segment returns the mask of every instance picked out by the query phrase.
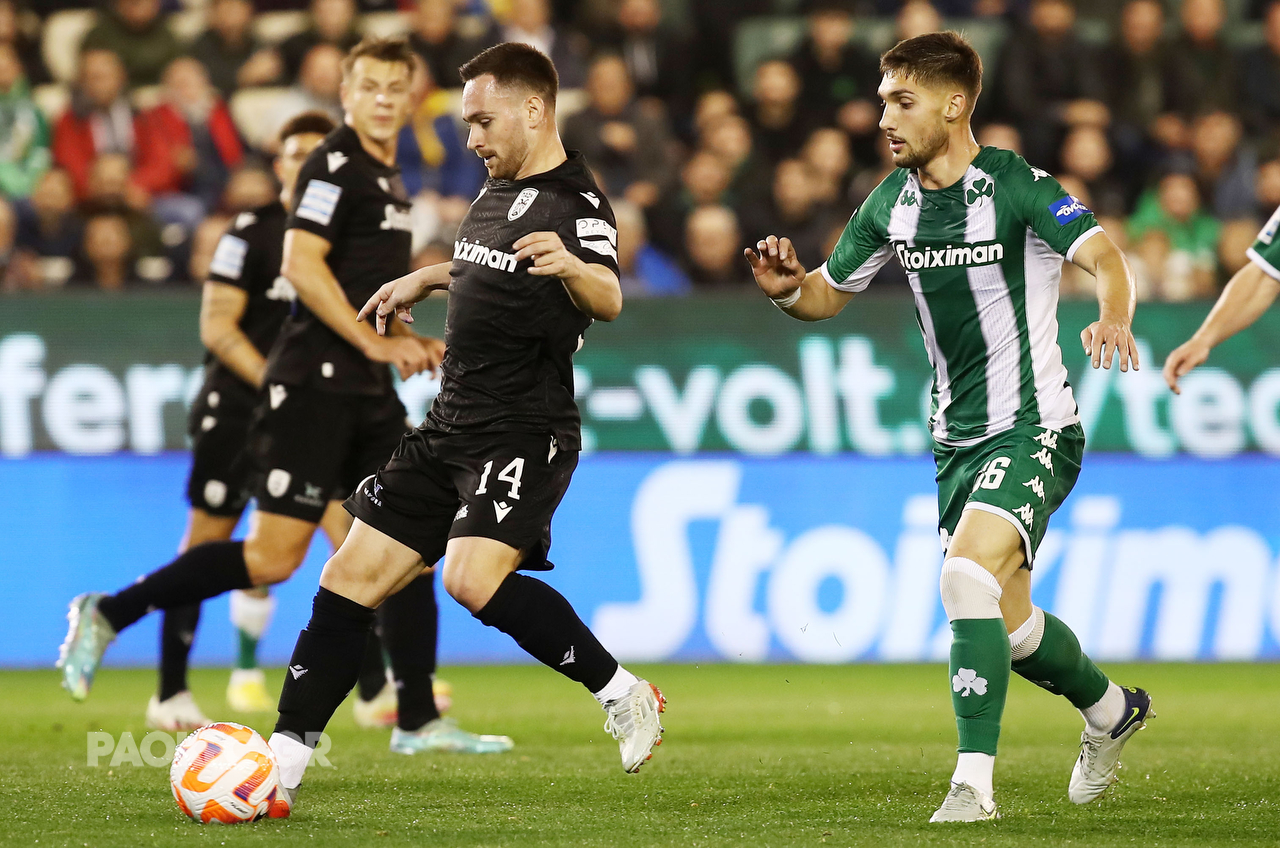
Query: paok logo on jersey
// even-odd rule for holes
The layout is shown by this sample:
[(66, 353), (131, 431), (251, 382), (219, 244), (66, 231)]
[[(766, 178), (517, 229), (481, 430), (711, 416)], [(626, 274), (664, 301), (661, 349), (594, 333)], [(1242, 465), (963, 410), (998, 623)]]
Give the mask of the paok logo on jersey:
[(508, 221), (513, 221), (521, 217), (530, 207), (536, 199), (539, 193), (537, 189), (533, 188), (526, 188), (520, 192), (510, 208), (507, 215)]
[(1084, 203), (1074, 196), (1070, 195), (1049, 204), (1048, 209), (1054, 216), (1054, 220), (1061, 226), (1091, 212)]
[(950, 245), (941, 248), (925, 247), (913, 247), (901, 242), (894, 242), (894, 248), (904, 269), (910, 271), (915, 271), (946, 267), (962, 267), (986, 265), (1001, 261), (1004, 257), (1003, 244), (993, 241), (977, 244), (956, 246)]
[(515, 272), (517, 261), (514, 254), (493, 249), (478, 243), (473, 243), (463, 239), (455, 242), (454, 259), (469, 262), (507, 272)]

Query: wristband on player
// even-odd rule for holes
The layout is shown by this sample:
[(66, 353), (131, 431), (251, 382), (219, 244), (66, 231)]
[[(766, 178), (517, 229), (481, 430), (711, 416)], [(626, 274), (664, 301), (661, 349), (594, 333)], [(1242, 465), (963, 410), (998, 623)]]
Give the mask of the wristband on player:
[(777, 297), (770, 297), (771, 301), (780, 309), (785, 309), (795, 305), (802, 296), (803, 286), (801, 285), (792, 292), (786, 295)]

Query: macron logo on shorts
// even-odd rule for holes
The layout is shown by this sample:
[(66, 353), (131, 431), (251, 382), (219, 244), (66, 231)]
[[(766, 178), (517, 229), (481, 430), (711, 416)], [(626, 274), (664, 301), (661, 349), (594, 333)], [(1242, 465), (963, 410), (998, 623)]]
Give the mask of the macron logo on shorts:
[(327, 226), (331, 223), (338, 201), (342, 194), (342, 188), (329, 182), (314, 179), (309, 182), (295, 213), (298, 218), (310, 220), (323, 226)]

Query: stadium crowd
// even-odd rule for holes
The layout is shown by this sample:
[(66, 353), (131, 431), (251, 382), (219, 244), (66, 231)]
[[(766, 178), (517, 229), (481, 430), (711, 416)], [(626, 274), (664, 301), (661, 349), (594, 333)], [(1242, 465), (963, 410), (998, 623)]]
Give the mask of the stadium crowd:
[[(414, 198), (415, 263), (429, 264), (452, 256), (452, 234), (485, 178), (458, 116), (457, 67), (485, 46), (512, 39), (533, 44), (553, 57), (562, 78), (561, 123), (565, 145), (585, 152), (616, 209), (624, 292), (662, 296), (698, 290), (754, 290), (741, 247), (766, 233), (790, 234), (806, 267), (820, 264), (854, 208), (892, 167), (879, 129), (877, 55), (898, 39), (945, 27), (965, 30), (984, 57), (988, 86), (977, 104), (979, 142), (1015, 149), (1089, 205), (1134, 263), (1144, 300), (1208, 298), (1245, 262), (1244, 250), (1280, 201), (1280, 0), (757, 0), (99, 0), (0, 0), (0, 290), (186, 288), (202, 280), (218, 237), (234, 216), (268, 202), (277, 190), (270, 168), (276, 128), (305, 108), (339, 115), (340, 59), (363, 33), (406, 34), (420, 60), (414, 78), (416, 111), (398, 146), (405, 186)], [(1072, 269), (1063, 280), (1065, 296), (1091, 295), (1093, 279)], [(889, 263), (883, 282), (903, 282), (896, 263)]]

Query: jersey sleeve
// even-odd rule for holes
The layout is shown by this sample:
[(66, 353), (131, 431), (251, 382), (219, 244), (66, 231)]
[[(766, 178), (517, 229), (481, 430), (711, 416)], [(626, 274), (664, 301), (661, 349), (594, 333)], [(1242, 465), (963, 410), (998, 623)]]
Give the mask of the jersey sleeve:
[(254, 243), (251, 235), (246, 228), (241, 228), (238, 221), (233, 223), (221, 237), (217, 244), (209, 266), (207, 277), (209, 281), (230, 285), (246, 290), (249, 286), (249, 271), (253, 264)]
[(1022, 210), (1032, 231), (1068, 261), (1072, 261), (1076, 252), (1082, 244), (1095, 234), (1103, 231), (1092, 211), (1079, 199), (1067, 193), (1057, 180), (1045, 171), (1028, 165), (1020, 157), (1012, 169), (1026, 168), (1026, 175), (1018, 175), (1012, 187), (1020, 196)]
[(1280, 281), (1280, 239), (1276, 238), (1280, 225), (1280, 207), (1278, 207), (1259, 233), (1253, 245), (1246, 251), (1248, 258), (1260, 267), (1268, 276)]
[(586, 263), (604, 265), (617, 276), (621, 276), (618, 264), (616, 219), (606, 198), (592, 194), (600, 202), (598, 207), (592, 205), (585, 199), (571, 201), (569, 209), (570, 213), (558, 228), (557, 233), (568, 251)]
[[(831, 254), (819, 269), (827, 283), (838, 290), (855, 293), (865, 290), (874, 276), (894, 254), (888, 240), (887, 218), (897, 194), (885, 191), (883, 182), (854, 213), (839, 238)], [(882, 196), (886, 194), (893, 194), (887, 205)]]
[(332, 157), (340, 155), (331, 151), (327, 155), (322, 145), (312, 153), (304, 164), (297, 181), (295, 191), (296, 202), (286, 224), (286, 229), (301, 229), (322, 237), (331, 243), (335, 242), (354, 202), (347, 175), (356, 172), (353, 166), (331, 168), (329, 163), (340, 161)]

